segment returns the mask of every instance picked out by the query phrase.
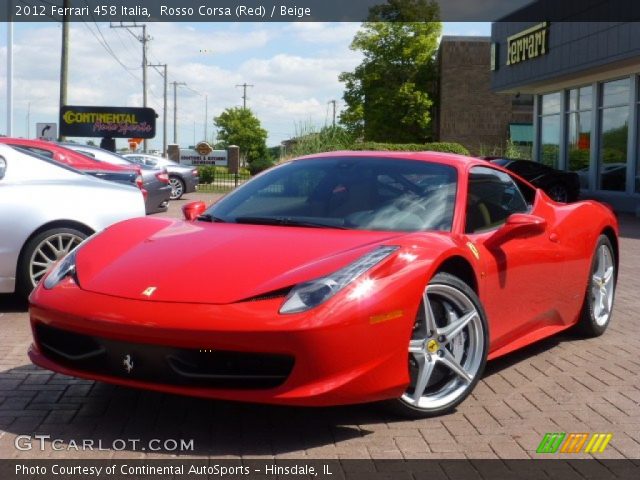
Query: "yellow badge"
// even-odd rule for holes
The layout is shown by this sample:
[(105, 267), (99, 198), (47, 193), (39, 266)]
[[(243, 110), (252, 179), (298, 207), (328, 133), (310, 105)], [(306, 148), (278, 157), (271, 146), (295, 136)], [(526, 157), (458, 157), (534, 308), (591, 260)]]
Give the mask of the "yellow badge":
[(479, 256), (479, 252), (475, 245), (471, 242), (467, 242), (466, 244), (476, 259), (479, 259), (480, 255)]
[(157, 287), (151, 286), (149, 287), (147, 287), (141, 294), (149, 298), (157, 289)]

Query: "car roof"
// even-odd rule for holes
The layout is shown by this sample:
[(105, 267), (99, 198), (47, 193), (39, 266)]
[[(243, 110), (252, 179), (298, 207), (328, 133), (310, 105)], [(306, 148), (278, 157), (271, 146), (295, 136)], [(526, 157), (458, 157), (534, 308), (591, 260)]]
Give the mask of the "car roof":
[(19, 146), (39, 148), (65, 155), (73, 161), (73, 166), (78, 169), (83, 170), (131, 171), (135, 171), (135, 168), (131, 168), (124, 166), (112, 165), (107, 163), (83, 154), (73, 149), (67, 147), (67, 145), (75, 145), (82, 146), (81, 144), (65, 143), (64, 144), (46, 140), (29, 139), (14, 137), (0, 137), (0, 143)]

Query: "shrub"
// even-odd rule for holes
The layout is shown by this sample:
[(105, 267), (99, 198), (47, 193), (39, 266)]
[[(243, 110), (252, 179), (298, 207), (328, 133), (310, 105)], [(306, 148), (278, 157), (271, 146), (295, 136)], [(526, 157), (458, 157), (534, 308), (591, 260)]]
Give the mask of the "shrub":
[(215, 171), (216, 167), (209, 165), (202, 165), (197, 167), (199, 175), (199, 183), (204, 184), (213, 183), (215, 176)]
[(425, 151), (429, 151), (458, 154), (463, 155), (469, 155), (469, 151), (463, 146), (461, 144), (449, 142), (435, 142), (423, 144), (393, 144), (370, 142), (365, 142), (356, 144), (351, 147), (352, 150), (390, 151), (409, 151), (414, 152)]
[(255, 175), (273, 166), (273, 161), (266, 158), (256, 159), (249, 163), (248, 168), (251, 175)]

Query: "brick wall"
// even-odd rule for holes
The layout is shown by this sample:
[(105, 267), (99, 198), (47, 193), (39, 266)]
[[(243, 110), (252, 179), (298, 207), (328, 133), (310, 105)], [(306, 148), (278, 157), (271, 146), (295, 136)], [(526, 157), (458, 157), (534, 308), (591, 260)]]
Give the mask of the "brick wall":
[(512, 108), (512, 95), (494, 94), (491, 90), (490, 52), (490, 41), (488, 37), (443, 37), (438, 55), (440, 72), (439, 89), (440, 99), (436, 122), (439, 141), (461, 143), (474, 154), (498, 152), (505, 146), (508, 136), (508, 125), (513, 122), (522, 123), (532, 123), (532, 108), (519, 106)]

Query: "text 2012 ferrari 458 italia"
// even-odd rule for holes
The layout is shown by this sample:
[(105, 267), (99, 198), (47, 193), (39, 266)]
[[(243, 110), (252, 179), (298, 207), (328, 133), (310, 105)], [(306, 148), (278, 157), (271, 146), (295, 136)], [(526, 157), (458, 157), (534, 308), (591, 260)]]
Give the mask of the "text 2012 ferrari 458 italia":
[(489, 360), (571, 327), (593, 336), (603, 333), (611, 318), (618, 263), (617, 221), (610, 209), (594, 201), (560, 205), (508, 171), (473, 158), (435, 153), (336, 152), (298, 159), (268, 170), (207, 209), (201, 202), (185, 206), (185, 222), (164, 218), (140, 218), (113, 225), (78, 247), (52, 270), (32, 295), (30, 311), (34, 341), (29, 353), (33, 363), (64, 374), (140, 388), (212, 398), (297, 405), (331, 405), (386, 400), (402, 413), (416, 417), (450, 411), (472, 391)]

